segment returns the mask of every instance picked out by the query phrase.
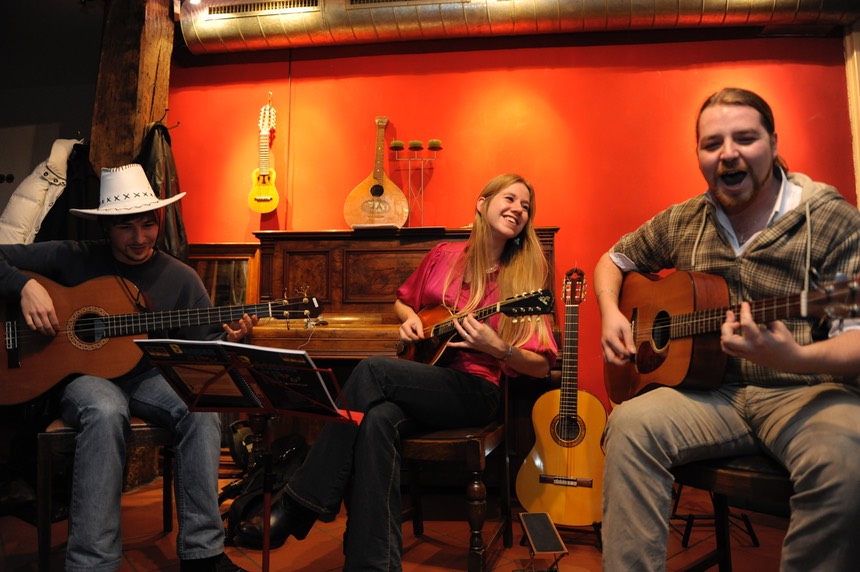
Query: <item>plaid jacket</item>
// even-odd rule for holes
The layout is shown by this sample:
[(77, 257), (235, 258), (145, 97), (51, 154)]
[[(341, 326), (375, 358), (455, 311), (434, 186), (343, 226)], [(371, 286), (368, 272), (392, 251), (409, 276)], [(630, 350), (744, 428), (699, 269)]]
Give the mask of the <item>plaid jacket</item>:
[[(801, 205), (784, 215), (753, 239), (741, 255), (737, 256), (716, 217), (715, 207), (706, 194), (672, 206), (659, 213), (635, 231), (622, 237), (611, 250), (629, 257), (642, 272), (653, 273), (668, 269), (703, 272), (722, 276), (727, 282), (731, 305), (800, 293), (804, 288), (804, 277), (811, 271), (821, 285), (834, 279), (839, 272), (853, 278), (860, 270), (860, 211), (846, 201), (833, 187), (814, 182), (804, 174), (792, 173), (787, 178), (803, 189)], [(827, 381), (848, 381), (823, 375), (785, 373), (731, 357), (723, 380), (727, 383), (766, 385), (812, 384)], [(793, 318), (783, 320), (800, 344), (811, 344), (814, 319)]]

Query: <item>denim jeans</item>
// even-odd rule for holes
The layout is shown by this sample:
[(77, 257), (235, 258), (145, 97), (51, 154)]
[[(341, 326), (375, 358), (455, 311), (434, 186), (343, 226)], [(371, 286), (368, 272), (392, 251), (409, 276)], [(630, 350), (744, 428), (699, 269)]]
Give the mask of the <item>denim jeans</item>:
[(345, 560), (344, 570), (379, 571), (401, 571), (402, 536), (401, 531), (400, 470), (399, 439), (402, 432), (416, 425), (438, 428), (447, 428), (484, 424), (497, 414), (500, 401), (498, 386), (486, 380), (445, 368), (387, 357), (371, 357), (359, 363), (342, 388), (345, 404), (349, 409), (365, 413), (359, 426), (331, 422), (324, 427), (304, 463), (287, 484), (287, 492), (294, 500), (318, 513), (323, 521), (337, 515), (342, 499), (347, 498), (348, 518), (344, 544)]
[(120, 509), (124, 465), (126, 458), (125, 439), (130, 429), (129, 420), (132, 415), (172, 430), (175, 435), (176, 459), (175, 488), (178, 523), (177, 552), (181, 559), (194, 559), (215, 556), (223, 552), (224, 532), (218, 504), (218, 470), (220, 459), (220, 419), (216, 413), (191, 413), (167, 382), (153, 370), (121, 384), (93, 376), (82, 376), (72, 380), (65, 389), (60, 403), (62, 419), (77, 430), (66, 564), (66, 571), (91, 571), (114, 570), (120, 568), (122, 546)]
[(860, 542), (849, 540), (860, 527), (860, 393), (857, 389), (833, 383), (820, 385), (774, 388), (747, 386), (724, 386), (712, 391), (678, 390), (663, 387), (644, 394), (618, 405), (607, 419), (606, 460), (604, 473), (603, 568), (607, 572), (665, 570), (669, 519), (673, 480), (670, 467), (705, 458), (765, 453), (779, 460), (790, 472), (795, 492), (791, 500), (791, 518), (781, 554), (781, 571), (854, 571), (860, 561)]

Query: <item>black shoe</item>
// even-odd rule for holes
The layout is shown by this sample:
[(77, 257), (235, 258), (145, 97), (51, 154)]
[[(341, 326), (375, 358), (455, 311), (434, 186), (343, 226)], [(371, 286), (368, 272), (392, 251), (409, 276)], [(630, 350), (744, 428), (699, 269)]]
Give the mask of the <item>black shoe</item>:
[(233, 563), (224, 552), (219, 555), (214, 557), (191, 560), (180, 560), (180, 572), (249, 572)]
[[(284, 544), (290, 535), (299, 540), (304, 540), (317, 518), (317, 514), (292, 500), (288, 495), (284, 494), (277, 502), (272, 504), (271, 509), (269, 535), (269, 542), (270, 548), (277, 548)], [(262, 549), (263, 539), (263, 516), (254, 516), (252, 519), (241, 521), (236, 530), (236, 538), (242, 546), (254, 549)]]

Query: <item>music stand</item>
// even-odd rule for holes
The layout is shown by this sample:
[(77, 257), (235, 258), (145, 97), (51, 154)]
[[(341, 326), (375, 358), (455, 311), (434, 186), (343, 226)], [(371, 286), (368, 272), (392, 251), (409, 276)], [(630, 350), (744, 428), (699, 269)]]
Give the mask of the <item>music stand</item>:
[[(332, 370), (317, 368), (306, 351), (279, 349), (216, 340), (205, 341), (170, 339), (142, 339), (135, 342), (192, 411), (215, 412), (240, 412), (250, 414), (257, 444), (262, 443), (268, 417), (276, 415), (295, 415), (343, 423), (358, 424), (362, 414), (349, 411)], [(263, 452), (264, 470), (263, 495), (263, 571), (269, 572), (271, 498), (272, 477), (270, 452)], [(343, 406), (339, 408), (333, 394)]]

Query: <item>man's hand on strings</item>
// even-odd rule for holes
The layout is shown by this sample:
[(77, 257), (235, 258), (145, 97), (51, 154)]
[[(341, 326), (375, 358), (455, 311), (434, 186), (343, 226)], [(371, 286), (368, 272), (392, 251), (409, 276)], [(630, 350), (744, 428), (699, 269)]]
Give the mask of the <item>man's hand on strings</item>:
[(238, 342), (240, 341), (250, 334), (254, 326), (259, 322), (257, 315), (251, 316), (244, 314), (240, 320), (233, 324), (223, 324), (223, 328), (226, 334), (226, 340), (230, 342)]
[(797, 357), (800, 350), (799, 345), (783, 322), (779, 321), (769, 322), (766, 327), (760, 327), (753, 319), (749, 303), (743, 302), (740, 309), (740, 314), (736, 315), (731, 309), (727, 311), (725, 320), (721, 327), (721, 346), (724, 352), (731, 356), (743, 358), (763, 366), (788, 371), (791, 364)]
[(45, 288), (35, 279), (30, 279), (24, 286), (21, 292), (21, 312), (28, 327), (45, 335), (54, 336), (60, 331), (59, 321), (57, 317), (52, 298)]
[(619, 310), (614, 309), (610, 311), (604, 311), (602, 318), (602, 334), (601, 343), (605, 362), (619, 366), (624, 365), (634, 358), (636, 349), (633, 339), (633, 335), (630, 323), (626, 316)]

